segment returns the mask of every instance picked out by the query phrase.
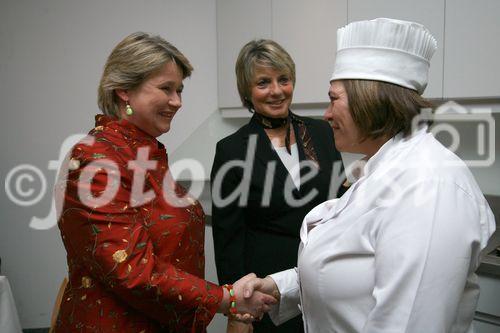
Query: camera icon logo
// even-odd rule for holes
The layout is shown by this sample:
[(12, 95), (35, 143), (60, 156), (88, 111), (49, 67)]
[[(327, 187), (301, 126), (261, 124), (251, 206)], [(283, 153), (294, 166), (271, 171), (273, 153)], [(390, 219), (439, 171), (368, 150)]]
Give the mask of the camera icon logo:
[(442, 143), (450, 150), (456, 154), (470, 167), (487, 167), (492, 165), (495, 161), (495, 121), (490, 108), (473, 108), (469, 109), (453, 101), (450, 101), (443, 104), (436, 109), (434, 113), (429, 109), (423, 109), (420, 114), (413, 119), (412, 124), (412, 130), (416, 131), (423, 122), (431, 123), (430, 132)]

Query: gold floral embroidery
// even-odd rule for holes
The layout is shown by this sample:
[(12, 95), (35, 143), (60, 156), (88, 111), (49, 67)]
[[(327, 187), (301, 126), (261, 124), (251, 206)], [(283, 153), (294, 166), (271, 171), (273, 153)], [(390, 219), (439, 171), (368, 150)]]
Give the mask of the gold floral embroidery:
[(100, 153), (93, 153), (92, 156), (93, 159), (102, 159), (108, 157), (104, 154)]
[(125, 261), (127, 257), (128, 256), (126, 251), (124, 250), (117, 250), (112, 256), (113, 260), (118, 263), (121, 263)]
[(82, 279), (82, 286), (85, 288), (90, 288), (92, 285), (92, 280), (91, 278), (87, 276), (83, 276)]
[[(180, 201), (184, 207), (163, 209), (154, 202), (146, 206), (136, 208), (129, 202), (112, 201), (103, 209), (104, 219), (94, 219), (98, 212), (82, 215), (79, 210), (71, 210), (72, 202), (67, 202), (68, 212), (66, 216), (66, 225), (76, 214), (87, 222), (92, 238), (84, 249), (85, 255), (92, 256), (96, 253), (106, 253), (108, 262), (115, 266), (110, 269), (120, 277), (132, 278), (145, 283), (147, 290), (138, 292), (145, 301), (163, 299), (162, 293), (175, 301), (168, 304), (165, 321), (172, 331), (185, 331), (182, 323), (191, 318), (192, 314), (178, 313), (177, 303), (182, 303), (195, 296), (201, 310), (195, 314), (197, 321), (208, 322), (208, 313), (204, 306), (214, 306), (218, 299), (218, 293), (204, 290), (202, 281), (191, 281), (190, 276), (181, 271), (169, 276), (167, 285), (171, 283), (175, 288), (162, 289), (157, 285), (166, 278), (164, 274), (155, 274), (151, 277), (149, 270), (144, 271), (145, 267), (154, 264), (158, 257), (178, 265), (184, 265), (196, 275), (203, 275), (203, 251), (198, 249), (198, 245), (203, 239), (203, 228), (198, 224), (203, 222), (203, 214), (195, 198), (189, 197)], [(72, 311), (71, 318), (60, 318), (60, 330), (66, 332), (84, 329), (87, 324), (82, 316), (89, 314), (103, 323), (102, 331), (118, 331), (124, 316), (135, 316), (134, 312), (118, 307), (99, 281), (94, 282), (88, 272), (82, 274), (77, 262), (73, 261), (74, 271), (78, 291), (65, 294), (68, 301), (62, 304)], [(108, 156), (113, 160), (114, 154), (122, 149), (134, 150), (148, 141), (142, 139), (133, 143), (138, 147), (128, 147), (129, 141), (117, 143), (107, 139), (118, 138), (109, 126), (96, 126), (95, 131), (103, 130), (105, 135), (91, 133), (98, 142), (103, 142), (98, 148), (108, 147), (102, 151), (87, 150), (85, 143), (75, 148), (72, 164), (77, 170), (68, 170), (70, 177), (77, 178), (85, 163)], [(126, 178), (120, 178), (120, 169), (107, 174), (108, 184), (118, 182), (121, 192), (130, 192), (132, 184), (125, 184)], [(93, 186), (89, 200), (105, 193), (99, 183), (90, 178), (89, 183)], [(131, 213), (127, 217), (129, 227), (114, 222), (114, 215), (123, 211)], [(168, 170), (165, 152), (161, 151), (151, 159), (158, 160), (163, 171)], [(181, 188), (176, 188), (175, 181), (171, 180), (166, 186), (171, 186), (172, 197), (181, 197), (185, 195)], [(114, 276), (106, 276), (105, 285), (115, 289), (120, 281)], [(150, 228), (146, 231), (151, 234), (151, 240), (146, 241), (135, 234), (143, 228)], [(159, 170), (151, 170), (151, 177), (160, 181), (164, 173)], [(102, 268), (92, 260), (91, 271), (99, 274)], [(101, 236), (112, 229), (117, 231), (116, 235), (111, 238)], [(94, 166), (94, 172), (106, 172), (100, 168), (104, 163)], [(136, 325), (135, 333), (151, 332), (143, 326), (139, 332)], [(128, 251), (132, 257), (138, 255), (138, 264), (136, 260), (128, 260)], [(156, 147), (162, 147), (152, 138), (151, 143)], [(170, 247), (177, 242), (181, 249)], [(79, 183), (75, 181), (69, 186), (75, 186)], [(135, 217), (140, 212), (142, 219)], [(194, 208), (186, 204), (196, 204)]]

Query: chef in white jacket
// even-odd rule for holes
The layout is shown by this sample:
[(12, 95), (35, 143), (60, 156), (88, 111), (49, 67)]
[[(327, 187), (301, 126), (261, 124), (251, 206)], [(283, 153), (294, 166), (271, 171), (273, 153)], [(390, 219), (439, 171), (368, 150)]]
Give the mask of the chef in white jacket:
[(427, 83), (429, 61), (436, 48), (436, 41), (425, 27), (417, 23), (388, 19), (352, 22), (338, 31), (336, 63), (329, 92), (331, 102), (324, 117), (332, 124), (337, 150), (364, 154), (366, 163), (362, 168), (359, 178), (341, 198), (327, 201), (313, 209), (303, 220), (297, 268), (273, 274), (263, 279), (253, 279), (247, 286), (247, 294), (257, 289), (273, 294), (280, 300), (269, 314), (277, 325), (297, 315), (302, 315), (306, 332), (313, 333), (327, 332), (402, 333), (472, 332), (472, 321), (479, 294), (475, 271), (479, 264), (479, 255), (495, 228), (494, 217), (475, 180), (464, 162), (438, 142), (428, 130), (427, 125), (418, 121), (420, 110), (431, 105), (421, 97)]

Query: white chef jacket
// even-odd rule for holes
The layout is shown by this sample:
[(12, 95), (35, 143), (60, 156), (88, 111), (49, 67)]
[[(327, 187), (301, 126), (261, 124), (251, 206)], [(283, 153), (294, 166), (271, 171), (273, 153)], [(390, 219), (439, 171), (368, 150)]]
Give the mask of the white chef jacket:
[(444, 147), (424, 128), (405, 140), (401, 134), (385, 143), (364, 167), (364, 175), (339, 199), (330, 200), (317, 206), (305, 217), (300, 233), (301, 239), (297, 268), (271, 275), (280, 290), (282, 300), (269, 312), (276, 325), (302, 313), (306, 333), (332, 332), (397, 333), (472, 332), (471, 324), (479, 295), (476, 272), (479, 262), (479, 255), (495, 228), (494, 216), (468, 168), (458, 157)]

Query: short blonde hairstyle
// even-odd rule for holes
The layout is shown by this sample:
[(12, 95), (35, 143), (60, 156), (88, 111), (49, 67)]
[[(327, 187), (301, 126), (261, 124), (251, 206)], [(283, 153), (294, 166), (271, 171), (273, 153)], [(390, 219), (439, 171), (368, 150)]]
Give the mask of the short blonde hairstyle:
[(269, 67), (277, 71), (285, 73), (289, 75), (294, 87), (296, 78), (295, 71), (295, 64), (288, 52), (275, 41), (267, 39), (260, 39), (248, 42), (240, 51), (235, 65), (235, 69), (237, 81), (237, 86), (241, 101), (246, 108), (250, 109), (254, 108), (251, 102), (251, 85), (254, 77), (256, 66)]
[(154, 35), (142, 32), (135, 32), (126, 37), (113, 49), (106, 62), (98, 89), (98, 106), (104, 114), (115, 118), (119, 118), (119, 102), (118, 97), (114, 91), (118, 89), (128, 90), (133, 89), (139, 86), (151, 75), (157, 71), (169, 62), (173, 62), (178, 65), (182, 71), (183, 79), (191, 75), (193, 68), (187, 58), (174, 46), (159, 36)]

